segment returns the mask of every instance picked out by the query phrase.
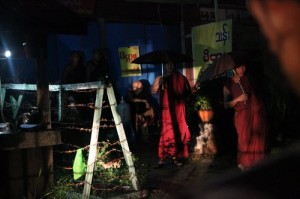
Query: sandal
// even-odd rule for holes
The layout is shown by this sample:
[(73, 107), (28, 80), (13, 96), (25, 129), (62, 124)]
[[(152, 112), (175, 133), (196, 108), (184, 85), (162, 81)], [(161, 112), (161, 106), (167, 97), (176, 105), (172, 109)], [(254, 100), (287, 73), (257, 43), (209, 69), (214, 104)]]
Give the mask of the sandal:
[(183, 166), (183, 163), (178, 160), (175, 158), (173, 160), (173, 164), (179, 167)]

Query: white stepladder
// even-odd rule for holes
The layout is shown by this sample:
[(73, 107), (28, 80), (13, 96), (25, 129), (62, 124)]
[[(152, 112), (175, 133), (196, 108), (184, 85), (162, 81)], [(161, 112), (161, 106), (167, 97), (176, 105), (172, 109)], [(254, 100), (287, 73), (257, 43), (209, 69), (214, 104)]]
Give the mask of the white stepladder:
[(120, 115), (117, 111), (117, 103), (112, 85), (110, 84), (104, 86), (104, 85), (97, 89), (96, 99), (95, 106), (92, 131), (90, 143), (90, 149), (89, 153), (88, 162), (83, 193), (82, 198), (87, 199), (90, 197), (90, 193), (95, 165), (97, 158), (98, 151), (97, 148), (98, 139), (101, 114), (101, 108), (103, 100), (104, 91), (106, 88), (109, 103), (113, 116), (119, 139), (122, 149), (126, 163), (128, 167), (132, 183), (133, 189), (135, 190), (139, 190), (139, 186), (131, 154), (128, 144), (123, 126)]
[[(100, 82), (90, 82), (86, 83), (71, 84), (57, 85), (49, 85), (49, 91), (54, 92), (58, 92), (58, 121), (61, 121), (62, 117), (62, 107), (61, 103), (62, 95), (62, 91), (83, 90), (93, 89), (97, 89), (95, 107), (94, 113), (92, 130), (90, 144), (90, 150), (88, 160), (87, 171), (85, 179), (85, 184), (83, 192), (83, 199), (88, 199), (90, 195), (90, 191), (92, 183), (94, 169), (97, 158), (98, 151), (97, 148), (99, 132), (101, 114), (102, 110), (101, 108), (103, 100), (104, 90), (106, 89), (110, 106), (114, 119), (115, 124), (124, 156), (126, 163), (128, 167), (132, 182), (133, 190), (139, 190), (138, 180), (137, 179), (134, 165), (132, 159), (125, 133), (121, 119), (120, 115), (117, 111), (117, 103), (112, 85), (105, 85)], [(6, 92), (7, 89), (18, 90), (26, 90), (33, 91), (37, 90), (37, 86), (34, 84), (9, 84), (1, 85), (1, 78), (0, 81), (0, 117), (1, 115), (3, 106)], [(14, 115), (17, 115), (19, 107), (23, 98), (19, 96), (17, 101), (11, 97), (12, 102), (16, 105), (16, 110), (14, 111)], [(0, 123), (4, 121), (4, 116), (2, 121)]]

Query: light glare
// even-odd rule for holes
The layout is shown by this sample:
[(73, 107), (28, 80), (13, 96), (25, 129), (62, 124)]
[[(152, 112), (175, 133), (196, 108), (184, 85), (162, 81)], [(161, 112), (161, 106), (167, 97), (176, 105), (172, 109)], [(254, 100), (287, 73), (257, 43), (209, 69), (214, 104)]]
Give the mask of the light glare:
[(6, 59), (7, 58), (11, 57), (11, 51), (7, 50), (6, 49), (4, 56), (5, 54)]

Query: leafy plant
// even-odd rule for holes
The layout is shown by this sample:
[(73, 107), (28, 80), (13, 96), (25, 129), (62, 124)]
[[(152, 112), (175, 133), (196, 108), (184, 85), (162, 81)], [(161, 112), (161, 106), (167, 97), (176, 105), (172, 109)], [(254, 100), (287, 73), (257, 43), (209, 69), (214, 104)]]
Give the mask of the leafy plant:
[[(117, 196), (124, 193), (132, 191), (132, 177), (129, 171), (128, 166), (125, 161), (121, 146), (119, 142), (101, 141), (103, 142), (98, 142), (98, 154), (96, 159), (91, 192), (91, 198), (93, 198), (92, 196), (104, 198), (109, 198)], [(51, 199), (55, 198), (59, 199), (72, 198), (82, 198), (80, 197), (76, 197), (81, 195), (83, 191), (85, 183), (85, 175), (81, 176), (78, 180), (74, 180), (73, 175), (73, 171), (68, 169), (69, 167), (67, 166), (69, 161), (65, 161), (69, 156), (64, 157), (64, 166), (59, 166), (55, 167), (56, 178), (55, 181), (56, 182), (54, 187), (49, 188), (43, 196), (42, 199)], [(70, 158), (70, 162), (73, 162), (74, 158), (74, 154)], [(133, 163), (136, 163), (136, 158), (132, 155)], [(62, 153), (65, 155), (70, 155), (70, 153)], [(139, 174), (139, 181), (141, 178)]]
[(194, 103), (194, 110), (208, 110), (212, 109), (212, 107), (211, 103), (209, 99), (209, 97), (199, 94), (197, 95), (196, 95)]
[(72, 174), (68, 171), (64, 171), (66, 170), (56, 168), (55, 171), (57, 174), (55, 186), (48, 189), (41, 198), (42, 199), (65, 199), (70, 198), (68, 195), (68, 194), (79, 191), (79, 186), (71, 186), (72, 181), (73, 183), (73, 178)]

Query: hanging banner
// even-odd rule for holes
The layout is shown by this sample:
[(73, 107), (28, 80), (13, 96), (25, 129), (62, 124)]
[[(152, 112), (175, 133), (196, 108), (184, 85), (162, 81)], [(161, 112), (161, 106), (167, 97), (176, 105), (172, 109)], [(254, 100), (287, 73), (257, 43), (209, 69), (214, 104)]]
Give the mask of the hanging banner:
[(121, 47), (118, 49), (119, 53), (120, 62), (121, 70), (121, 75), (122, 77), (141, 76), (141, 68), (140, 64), (135, 64), (131, 63), (132, 61), (138, 57), (139, 57), (139, 47), (137, 46), (133, 46), (129, 47)]
[(196, 81), (201, 72), (207, 68), (217, 57), (221, 55), (232, 51), (232, 19), (229, 20), (216, 22), (198, 26), (192, 28), (192, 41), (194, 65), (194, 80)]

